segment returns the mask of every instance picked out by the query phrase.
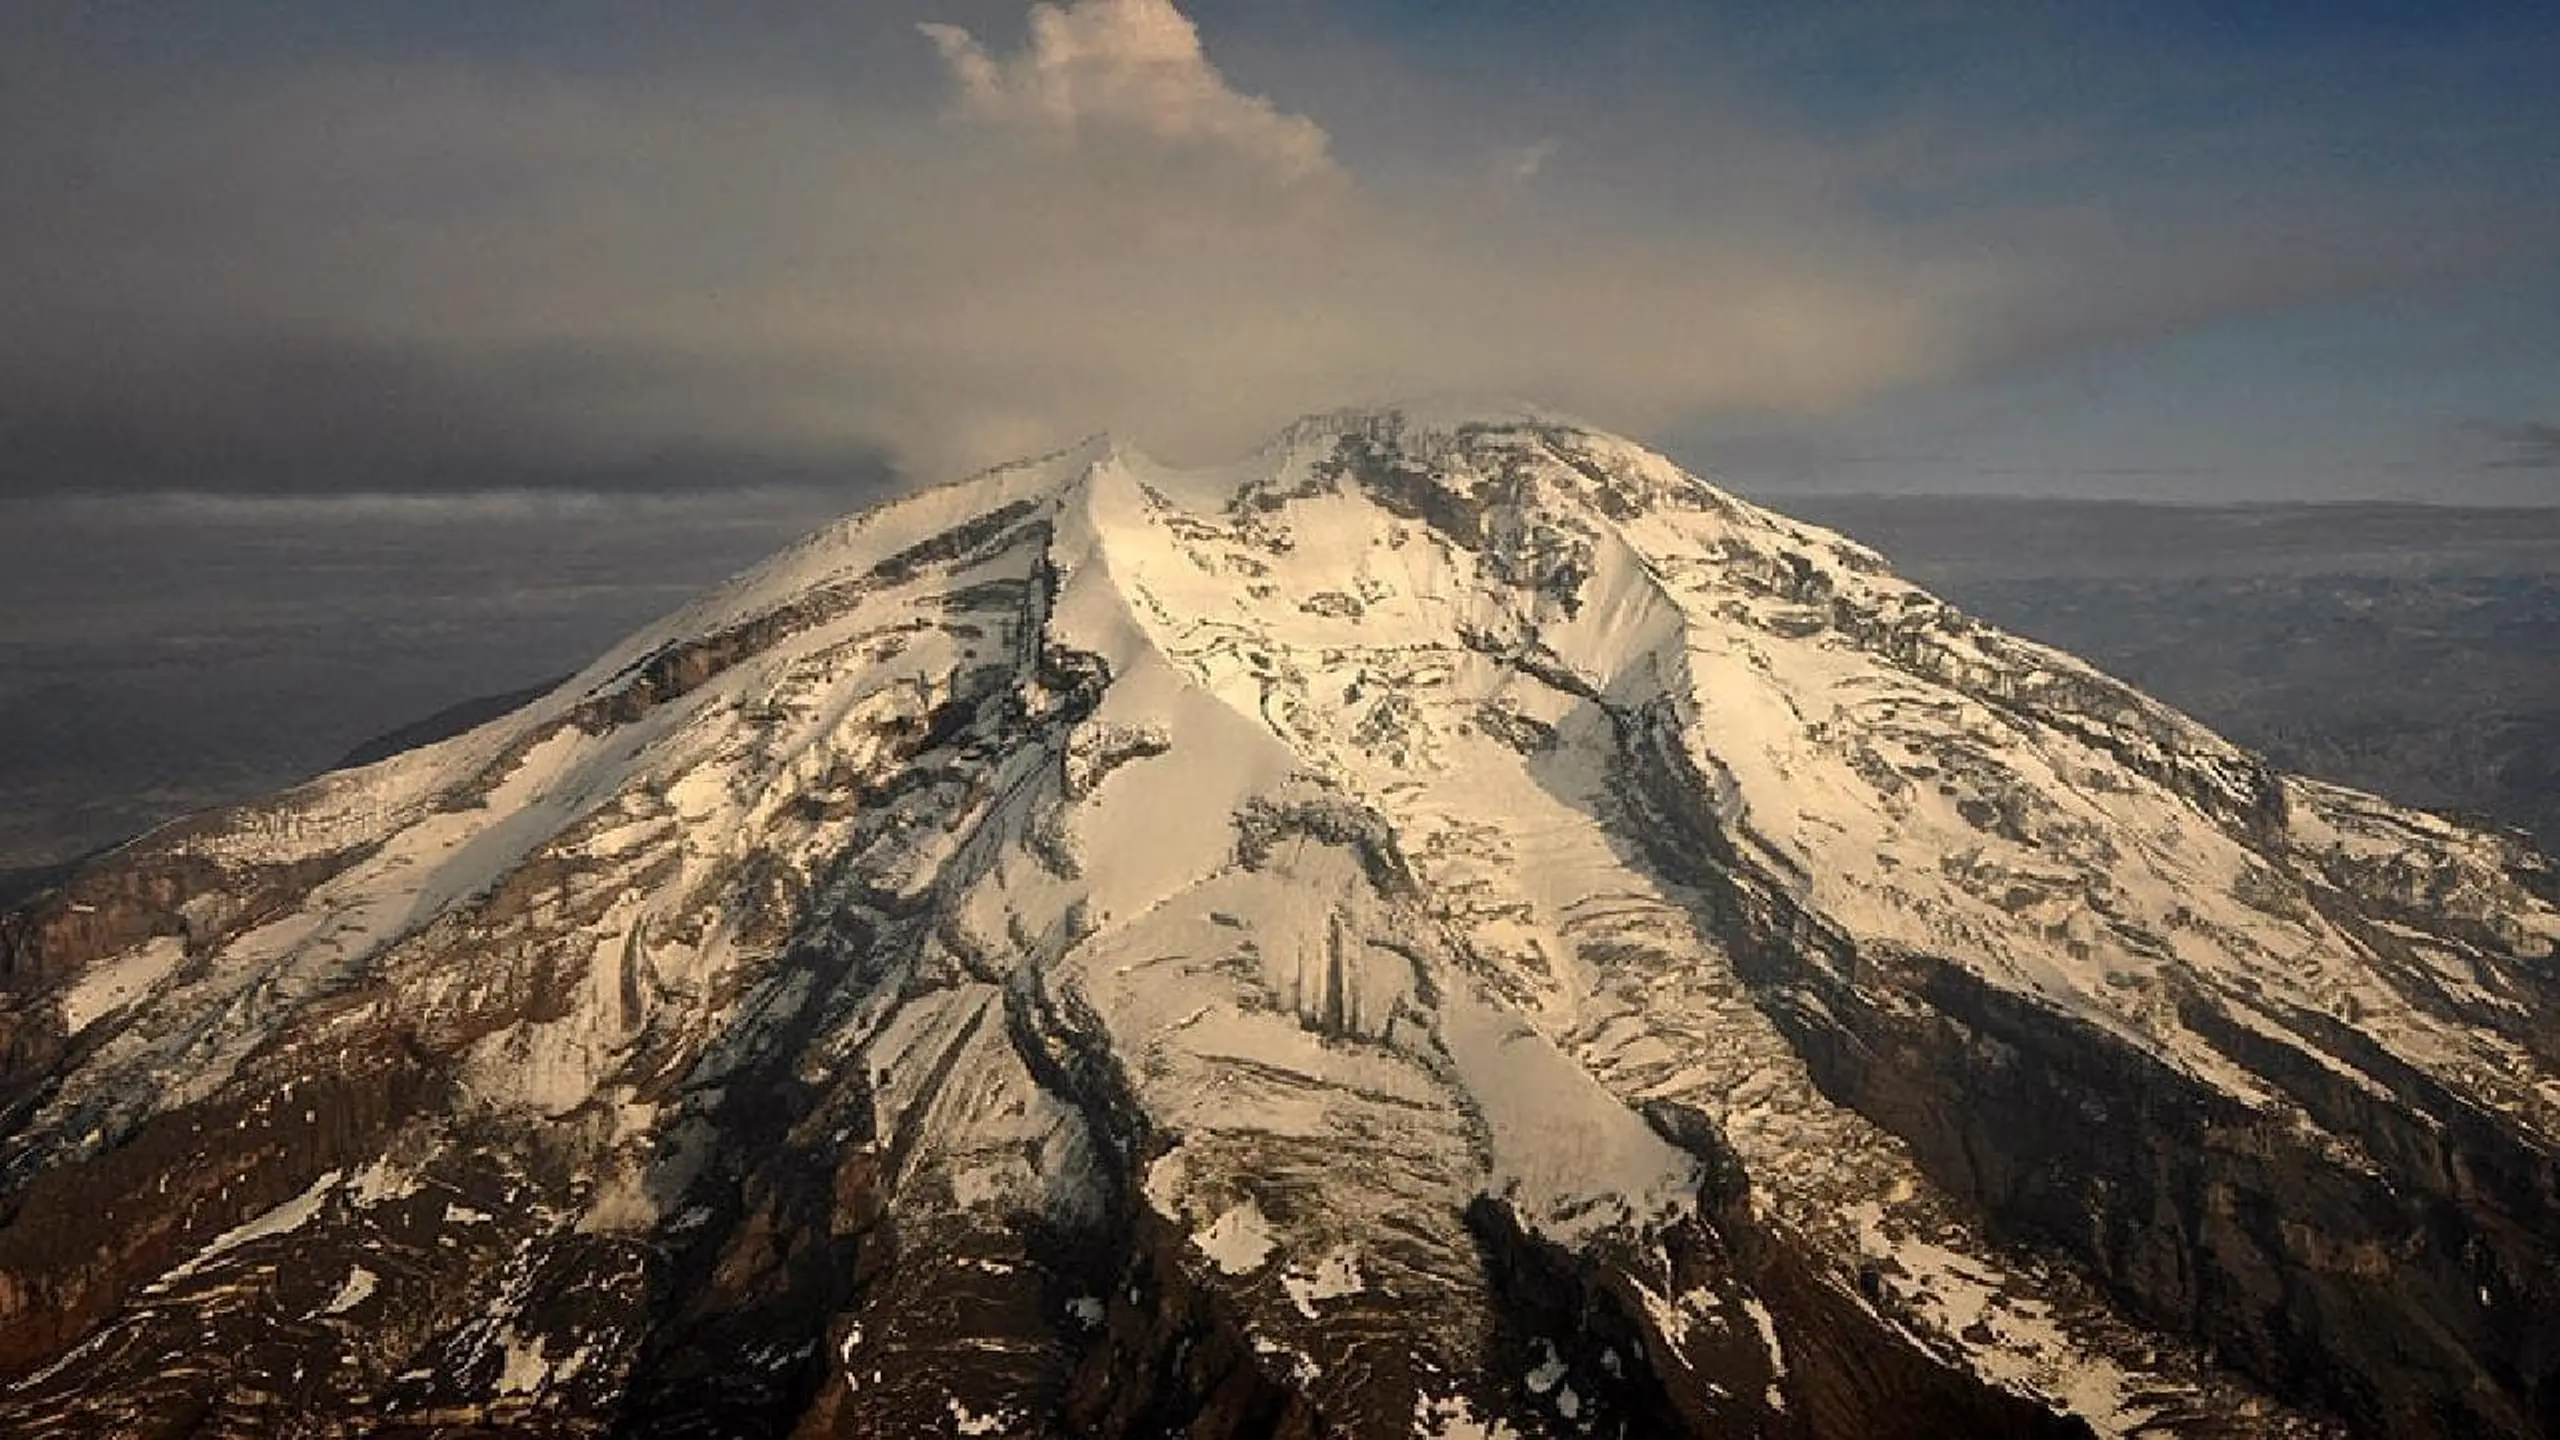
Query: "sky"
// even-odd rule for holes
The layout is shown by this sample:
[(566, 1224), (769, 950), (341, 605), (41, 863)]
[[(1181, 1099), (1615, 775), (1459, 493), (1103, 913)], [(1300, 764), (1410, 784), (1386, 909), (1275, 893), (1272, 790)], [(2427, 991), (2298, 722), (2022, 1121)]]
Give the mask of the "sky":
[(499, 0), (247, 0), (221, 7), (8, 0), (0, 86), (0, 499), (98, 502), (162, 491), (371, 504), (504, 493), (889, 492), (1107, 430), (1172, 463), (1228, 459), (1311, 409), (1451, 393), (1538, 402), (1639, 437), (1754, 493), (1956, 491), (2182, 500), (2399, 498), (2453, 503), (2560, 504), (2560, 7), (2524, 0), (2087, 0), (2083, 3), (1191, 0), (503, 3)]

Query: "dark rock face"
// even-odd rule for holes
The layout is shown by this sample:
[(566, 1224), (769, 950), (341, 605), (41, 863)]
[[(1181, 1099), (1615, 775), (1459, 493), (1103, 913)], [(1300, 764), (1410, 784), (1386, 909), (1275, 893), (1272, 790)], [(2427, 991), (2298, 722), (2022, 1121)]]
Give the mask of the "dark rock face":
[[(1527, 1375), (1505, 1409), (1535, 1412), (1544, 1399), (1557, 1432), (1709, 1435), (1930, 1437), (1954, 1435), (2059, 1440), (2090, 1435), (2089, 1427), (1944, 1366), (1806, 1271), (1791, 1245), (1751, 1219), (1746, 1193), (1719, 1197), (1714, 1216), (1671, 1233), (1656, 1256), (1575, 1254), (1542, 1242), (1497, 1202), (1482, 1201), (1470, 1210), (1507, 1323), (1490, 1347), (1495, 1369)], [(1663, 1338), (1649, 1327), (1635, 1275), (1664, 1262), (1684, 1290), (1706, 1289), (1739, 1318), (1756, 1307), (1790, 1343), (1779, 1369), (1748, 1325), (1682, 1345), (1677, 1365), (1654, 1363)], [(1554, 1409), (1559, 1392), (1537, 1386), (1540, 1363), (1558, 1363), (1592, 1389), (1574, 1392), (1570, 1416)]]
[[(2361, 1170), (2303, 1137), (2273, 1130), (2151, 1063), (2007, 1005), (1942, 969), (1924, 968), (1923, 992), (1938, 1015), (1914, 1024), (1864, 1009), (1847, 1013), (1841, 1033), (1805, 1037), (1819, 1072), (1846, 1102), (1910, 1138), (1923, 1166), (2014, 1234), (2077, 1256), (2144, 1313), (2205, 1339), (2223, 1359), (2380, 1434), (2537, 1434), (2531, 1396), (2548, 1378), (2525, 1368), (2549, 1350), (2548, 1310), (2528, 1301), (2506, 1314), (2480, 1295), (2551, 1296), (2555, 1271), (2548, 1238), (2518, 1227), (2515, 1213), (2550, 1214), (2547, 1157), (2515, 1196), (2468, 1182), (2432, 1136), (2428, 1154), (2401, 1152), (2388, 1178)], [(2356, 1134), (2373, 1154), (2408, 1136), (2409, 1117), (2396, 1115)], [(2493, 1168), (2513, 1142), (2476, 1133)]]
[[(1867, 952), (1785, 899), (1784, 877), (1759, 873), (1710, 808), (1681, 809), (1714, 793), (1654, 726), (1623, 718), (1625, 789), (1647, 807), (1640, 835), (1667, 867), (1704, 884), (1704, 914), (1832, 1096), (1905, 1139), (1930, 1176), (1981, 1210), (2004, 1234), (2072, 1256), (2143, 1315), (2206, 1342), (2221, 1359), (2378, 1435), (2542, 1434), (2552, 1429), (2560, 1318), (2560, 1157), (2324, 1015), (2289, 1014), (2300, 1038), (2278, 1039), (2239, 1023), (2199, 987), (2180, 987), (2182, 1023), (2303, 1108), (2319, 1130), (2288, 1129), (2147, 1055), (1924, 953)], [(2344, 875), (2335, 858), (2289, 880), (2323, 908), (2429, 924), (2494, 966), (2500, 938), (2449, 909), (2430, 861), (2406, 856)], [(2226, 823), (2256, 836), (2281, 823), (2282, 803), (2269, 776), (2245, 771), (2241, 789), (2171, 774), (2162, 778)], [(2555, 1013), (2545, 969), (2507, 970), (2530, 1011), (2480, 1019), (2541, 1041)], [(2507, 881), (2532, 894), (2548, 871), (2538, 857), (2503, 850)], [(2105, 717), (2123, 702), (2108, 695), (2075, 713)], [(2353, 1056), (2353, 1080), (2333, 1056)]]
[(1850, 544), (1741, 506), (1626, 443), (1534, 418), (1427, 427), (1392, 415), (1313, 420), (1222, 492), (1098, 447), (1001, 470), (824, 531), (492, 724), (107, 855), (0, 925), (0, 1433), (176, 1435), (1975, 1436), (2533, 1435), (2553, 1430), (2559, 1298), (2551, 871), (2510, 843), (2282, 776), (2131, 689), (1948, 612)]

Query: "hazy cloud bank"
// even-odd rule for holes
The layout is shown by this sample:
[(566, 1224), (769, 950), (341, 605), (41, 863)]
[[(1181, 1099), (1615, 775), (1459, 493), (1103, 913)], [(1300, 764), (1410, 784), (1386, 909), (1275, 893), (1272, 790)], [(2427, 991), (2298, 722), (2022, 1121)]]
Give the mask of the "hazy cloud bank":
[(132, 53), (71, 22), (0, 65), (0, 311), (0, 481), (8, 489), (398, 490), (880, 482), (892, 467), (926, 479), (1108, 427), (1176, 461), (1228, 454), (1300, 411), (1420, 391), (1523, 395), (1646, 434), (1742, 414), (1808, 423), (1870, 397), (2495, 263), (2533, 220), (2492, 213), (2453, 233), (2454, 200), (2373, 209), (2350, 173), (2311, 175), (2235, 209), (2228, 185), (2151, 172), (2057, 181), (2096, 141), (2066, 128), (2034, 133), (1935, 103), (1853, 125), (1816, 121), (1716, 71), (1615, 107), (1582, 134), (1497, 81), (1393, 83), (1415, 59), (1343, 30), (1332, 54), (1387, 83), (1325, 86), (1320, 46), (1264, 66), (1317, 99), (1234, 81), (1219, 36), (1165, 0), (1079, 0), (1030, 8), (779, 4), (837, 43), (772, 71), (684, 43), (692, 11), (653, 10), (667, 43), (634, 56), (560, 53), (475, 32), (429, 45), (249, 47), (186, 63)]
[(2560, 424), (2545, 422), (2526, 422), (2517, 425), (2491, 427), (2491, 436), (2505, 447), (2504, 453), (2486, 462), (2486, 468), (2522, 470), (2560, 470)]

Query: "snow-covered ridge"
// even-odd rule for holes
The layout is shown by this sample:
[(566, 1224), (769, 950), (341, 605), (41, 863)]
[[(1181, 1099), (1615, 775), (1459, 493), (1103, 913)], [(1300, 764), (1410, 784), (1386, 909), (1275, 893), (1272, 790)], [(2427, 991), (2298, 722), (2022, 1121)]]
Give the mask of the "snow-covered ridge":
[[(132, 1213), (131, 1155), (159, 1154), (156, 1231), (108, 1228), (76, 1275), (0, 1245), (0, 1322), (37, 1302), (76, 1319), (10, 1416), (101, 1417), (124, 1357), (180, 1348), (215, 1291), (279, 1283), (282, 1240), (345, 1260), (279, 1315), (405, 1317), (358, 1390), (321, 1377), (301, 1405), (606, 1414), (684, 1345), (712, 1346), (739, 1396), (784, 1373), (858, 1433), (1045, 1414), (1156, 1385), (1156, 1425), (1215, 1401), (1151, 1370), (1144, 1344), (1207, 1349), (1355, 1434), (1777, 1427), (1912, 1395), (1993, 1429), (2050, 1410), (2114, 1433), (2257, 1415), (2267, 1433), (2318, 1427), (2271, 1404), (2441, 1383), (2492, 1428), (2545, 1255), (2531, 1179), (2560, 1136), (2550, 871), (2502, 840), (2289, 777), (2071, 658), (1978, 624), (1895, 577), (1873, 551), (1738, 500), (1643, 447), (1534, 410), (1319, 415), (1234, 466), (1177, 472), (1105, 437), (850, 516), (624, 641), (547, 697), (469, 734), (146, 839), (57, 902), (123, 905), (128, 946), (64, 909), (31, 921), (45, 952), (7, 1017), (43, 1036), (0, 1147), (0, 1184), (95, 1186), (98, 1213)], [(2398, 1315), (2405, 1370), (2339, 1330), (2262, 1335), (2250, 1277), (2301, 1270), (2325, 1314)], [(712, 1286), (741, 1306), (733, 1353), (650, 1307), (667, 1286)], [(2433, 1288), (2388, 1286), (2374, 1217), (2407, 1215)], [(616, 1277), (576, 1304), (544, 1300), (564, 1266)], [(2189, 1306), (2210, 1334), (2161, 1333), (2132, 1317)]]

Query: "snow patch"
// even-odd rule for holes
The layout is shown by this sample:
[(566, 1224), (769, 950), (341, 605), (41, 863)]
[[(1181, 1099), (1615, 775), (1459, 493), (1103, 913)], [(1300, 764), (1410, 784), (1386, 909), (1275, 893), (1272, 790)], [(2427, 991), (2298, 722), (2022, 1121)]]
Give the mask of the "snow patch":
[(974, 1413), (956, 1397), (947, 1399), (947, 1411), (951, 1415), (955, 1432), (963, 1436), (990, 1436), (1006, 1434), (1020, 1419), (1014, 1412), (999, 1409), (982, 1414)]
[(542, 1337), (524, 1338), (510, 1329), (502, 1343), (502, 1365), (495, 1389), (496, 1394), (502, 1396), (534, 1394), (545, 1385), (553, 1373), (552, 1363), (545, 1357)]
[(1287, 1361), (1286, 1370), (1292, 1380), (1302, 1386), (1311, 1385), (1322, 1378), (1322, 1367), (1305, 1351), (1262, 1334), (1252, 1336), (1252, 1345), (1258, 1355)]
[(1741, 1304), (1754, 1323), (1771, 1364), (1773, 1375), (1782, 1380), (1788, 1372), (1787, 1360), (1774, 1317), (1765, 1304), (1755, 1296), (1742, 1296)]
[(1520, 1440), (1520, 1433), (1503, 1420), (1484, 1418), (1467, 1399), (1457, 1396), (1437, 1397), (1417, 1392), (1412, 1419), (1411, 1434), (1415, 1440)]
[(1193, 1243), (1225, 1273), (1237, 1276), (1260, 1268), (1277, 1246), (1276, 1234), (1257, 1204), (1249, 1197), (1224, 1210), (1209, 1226), (1193, 1235)]
[(374, 1295), (379, 1281), (373, 1272), (362, 1266), (354, 1266), (332, 1299), (315, 1314), (322, 1316), (334, 1316), (344, 1314)]
[(173, 1280), (192, 1275), (225, 1254), (253, 1242), (296, 1231), (319, 1214), (329, 1195), (338, 1187), (343, 1172), (333, 1169), (316, 1178), (303, 1192), (219, 1236), (166, 1278)]
[(1533, 1394), (1544, 1395), (1555, 1389), (1567, 1374), (1567, 1367), (1551, 1341), (1543, 1338), (1538, 1341), (1543, 1357), (1542, 1361), (1525, 1374), (1524, 1382)]
[(1479, 998), (1458, 994), (1447, 1001), (1443, 1039), (1493, 1137), (1497, 1174), (1529, 1225), (1567, 1244), (1615, 1226), (1663, 1221), (1691, 1209), (1699, 1184), (1696, 1159), (1672, 1148), (1590, 1074), (1532, 1027)]
[(185, 956), (184, 940), (176, 936), (158, 936), (89, 968), (61, 1000), (65, 1029), (75, 1035), (99, 1018), (119, 1010), (141, 998), (182, 962)]
[(386, 1158), (377, 1158), (359, 1169), (349, 1182), (349, 1194), (359, 1209), (409, 1197), (417, 1193), (423, 1184), (416, 1176)]
[(1310, 1320), (1318, 1318), (1317, 1303), (1360, 1293), (1365, 1287), (1352, 1250), (1345, 1248), (1331, 1253), (1310, 1273), (1302, 1273), (1293, 1267), (1282, 1274), (1283, 1287), (1300, 1312)]

